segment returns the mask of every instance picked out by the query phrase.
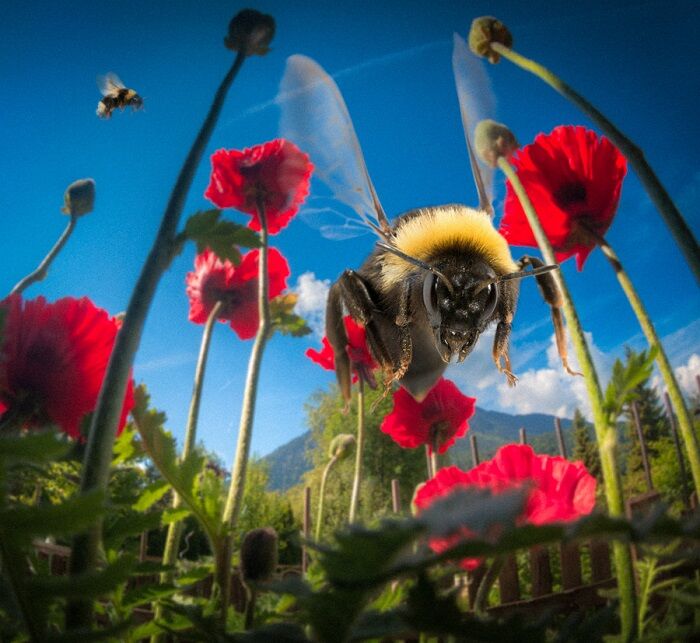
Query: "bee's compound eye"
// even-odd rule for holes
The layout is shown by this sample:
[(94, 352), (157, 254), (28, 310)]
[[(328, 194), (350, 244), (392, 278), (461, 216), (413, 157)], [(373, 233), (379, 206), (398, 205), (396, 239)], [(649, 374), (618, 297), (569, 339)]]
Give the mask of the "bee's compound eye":
[(486, 320), (491, 317), (496, 307), (498, 300), (498, 288), (496, 284), (492, 283), (487, 286), (488, 292), (483, 313), (481, 315), (481, 320)]
[(437, 277), (432, 273), (427, 273), (424, 280), (423, 289), (423, 300), (431, 325), (435, 326), (440, 324), (441, 316), (438, 308), (437, 285)]

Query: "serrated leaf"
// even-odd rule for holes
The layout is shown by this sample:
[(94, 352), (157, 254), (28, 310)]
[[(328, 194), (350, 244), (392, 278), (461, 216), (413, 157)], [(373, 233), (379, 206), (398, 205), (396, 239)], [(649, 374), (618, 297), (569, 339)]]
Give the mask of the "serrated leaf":
[(103, 495), (100, 491), (94, 491), (81, 495), (72, 497), (60, 504), (55, 505), (21, 506), (0, 510), (0, 530), (5, 536), (17, 540), (27, 540), (39, 536), (59, 536), (75, 534), (93, 525), (104, 512)]
[(135, 459), (142, 456), (143, 452), (139, 444), (136, 440), (137, 431), (133, 425), (129, 423), (125, 426), (120, 435), (116, 438), (113, 450), (113, 457), (112, 466), (116, 466)]
[(151, 584), (131, 589), (125, 592), (122, 602), (122, 606), (127, 609), (133, 608), (148, 602), (154, 601), (162, 598), (171, 596), (180, 590), (173, 584)]
[(161, 524), (162, 512), (140, 513), (131, 512), (120, 517), (112, 523), (105, 526), (104, 533), (104, 544), (106, 549), (118, 549), (127, 537), (138, 535), (146, 531), (157, 529)]
[(179, 507), (177, 508), (169, 508), (163, 511), (162, 518), (162, 525), (169, 525), (175, 522), (178, 522), (183, 520), (193, 513), (189, 508), (185, 507)]
[(133, 509), (136, 511), (147, 511), (151, 506), (157, 502), (169, 491), (171, 487), (165, 479), (160, 479), (148, 485), (141, 493), (138, 499), (133, 505)]
[(182, 573), (177, 577), (176, 582), (179, 587), (182, 587), (196, 583), (206, 578), (213, 573), (213, 565), (204, 565), (191, 568)]
[(220, 259), (229, 261), (236, 265), (240, 264), (241, 256), (237, 246), (252, 248), (260, 247), (260, 240), (258, 234), (245, 226), (229, 221), (221, 219), (221, 210), (213, 209), (196, 213), (187, 220), (183, 234), (185, 238), (193, 240), (196, 244), (198, 252), (202, 252), (208, 246)]
[(50, 430), (42, 432), (35, 432), (19, 435), (14, 434), (0, 435), (0, 458), (12, 463), (27, 463), (38, 464), (47, 463), (65, 455), (72, 447), (71, 443), (67, 440), (63, 434), (55, 430)]
[(93, 597), (102, 596), (110, 593), (120, 585), (126, 582), (136, 564), (136, 560), (131, 556), (123, 556), (102, 570), (94, 572), (89, 572), (76, 576), (66, 576), (36, 577), (29, 580), (27, 584), (30, 593), (34, 598), (75, 597)]

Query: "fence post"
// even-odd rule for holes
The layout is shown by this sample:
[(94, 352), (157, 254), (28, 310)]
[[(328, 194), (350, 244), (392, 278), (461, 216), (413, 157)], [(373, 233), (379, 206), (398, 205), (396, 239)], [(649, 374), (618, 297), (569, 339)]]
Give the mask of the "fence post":
[[(666, 391), (663, 396), (665, 409), (669, 420), (669, 424), (674, 444), (680, 471), (682, 488), (683, 502), (689, 510), (691, 507), (687, 472), (678, 434), (676, 420), (668, 393)], [(700, 375), (696, 375), (696, 381), (700, 390)]]
[(554, 419), (554, 424), (556, 439), (557, 439), (558, 449), (561, 457), (568, 459), (565, 443), (560, 420), (557, 416)]
[(401, 503), (399, 481), (395, 478), (391, 480), (392, 504), (392, 508), (394, 513), (399, 514), (401, 511)]
[[(309, 540), (311, 529), (311, 488), (307, 486), (304, 490), (303, 513), (303, 535), (305, 541)], [(308, 566), (308, 553), (306, 545), (304, 543), (302, 550), (302, 576), (305, 576)]]

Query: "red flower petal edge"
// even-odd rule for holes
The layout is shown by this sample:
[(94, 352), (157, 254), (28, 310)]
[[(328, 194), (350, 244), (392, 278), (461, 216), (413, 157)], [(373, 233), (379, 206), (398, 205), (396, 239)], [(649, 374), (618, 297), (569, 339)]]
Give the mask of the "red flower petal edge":
[(313, 168), (308, 156), (292, 143), (284, 139), (278, 139), (243, 150), (218, 150), (211, 157), (212, 169), (209, 183), (204, 196), (219, 208), (235, 208), (252, 216), (249, 227), (258, 232), (261, 228), (258, 210), (258, 203), (264, 207), (269, 234), (275, 234), (288, 225), (309, 192), (310, 179)]
[[(582, 127), (560, 126), (547, 135), (539, 134), (532, 143), (516, 153), (511, 160), (538, 214), (546, 234), (555, 251), (557, 262), (575, 255), (578, 269), (582, 269), (586, 259), (596, 244), (584, 227), (603, 237), (611, 224), (618, 206), (622, 184), (626, 171), (626, 160), (616, 147), (606, 138)], [(538, 246), (521, 205), (511, 185), (508, 181), (503, 217), (499, 230), (511, 245)]]
[(474, 415), (476, 399), (463, 394), (454, 383), (442, 377), (431, 390), (422, 402), (418, 402), (402, 387), (393, 393), (394, 408), (384, 419), (381, 426), (381, 431), (391, 436), (396, 443), (405, 448), (415, 448), (422, 445), (427, 445), (431, 453), (436, 446), (439, 454), (445, 453), (458, 439), (465, 436), (469, 428), (467, 420)]
[[(496, 494), (512, 489), (527, 487), (529, 491), (527, 503), (519, 522), (539, 525), (572, 521), (590, 513), (595, 505), (596, 481), (582, 462), (572, 462), (560, 457), (535, 454), (530, 445), (513, 445), (502, 446), (491, 460), (484, 462), (468, 471), (464, 471), (454, 466), (444, 468), (419, 488), (414, 498), (414, 502), (419, 512), (429, 506), (438, 498), (446, 496), (456, 490), (473, 487), (487, 489)], [(436, 551), (441, 552), (463, 539), (474, 535), (465, 524), (461, 532), (447, 538), (431, 539), (430, 546)], [(467, 568), (473, 568), (477, 560), (462, 561)]]
[[(228, 261), (221, 261), (210, 249), (206, 249), (195, 258), (195, 270), (186, 275), (186, 290), (189, 300), (189, 319), (195, 323), (204, 324), (217, 301), (222, 301), (223, 304), (217, 317), (221, 322), (229, 322), (231, 327), (241, 339), (250, 339), (256, 335), (259, 323), (259, 318), (257, 298), (259, 261), (259, 249), (253, 249), (243, 256), (240, 264), (236, 267)], [(271, 247), (268, 251), (268, 298), (272, 299), (282, 293), (287, 287), (287, 279), (290, 274), (289, 266), (283, 255), (276, 249)]]
[[(5, 413), (13, 413), (22, 426), (29, 427), (56, 424), (72, 438), (81, 438), (80, 426), (84, 416), (94, 410), (107, 366), (120, 324), (88, 299), (63, 298), (49, 304), (42, 296), (32, 300), (24, 300), (18, 295), (11, 295), (0, 304), (6, 313), (0, 356), (0, 406), (4, 407)], [(119, 426), (120, 432), (134, 403), (132, 378), (128, 381)]]

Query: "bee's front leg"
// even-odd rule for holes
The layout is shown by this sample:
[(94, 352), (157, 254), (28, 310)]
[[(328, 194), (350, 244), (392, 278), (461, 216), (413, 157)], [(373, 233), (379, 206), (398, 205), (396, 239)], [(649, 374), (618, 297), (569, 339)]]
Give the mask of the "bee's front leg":
[[(543, 298), (550, 307), (555, 334), (556, 345), (564, 368), (570, 375), (582, 375), (570, 368), (568, 361), (568, 351), (563, 318), (561, 310), (563, 303), (559, 289), (552, 273), (548, 272), (536, 276), (535, 278)], [(536, 268), (546, 265), (538, 258), (525, 255), (517, 262), (521, 269), (529, 265)]]

